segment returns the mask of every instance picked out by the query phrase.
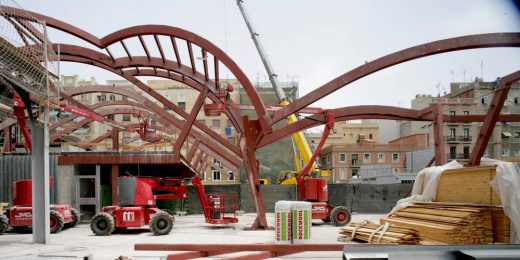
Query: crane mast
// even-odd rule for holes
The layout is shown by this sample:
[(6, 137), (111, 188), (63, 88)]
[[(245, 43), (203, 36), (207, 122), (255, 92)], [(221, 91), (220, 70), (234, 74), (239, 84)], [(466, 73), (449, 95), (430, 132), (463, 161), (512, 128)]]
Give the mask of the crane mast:
[[(274, 71), (266, 53), (259, 38), (259, 34), (255, 30), (251, 22), (242, 0), (237, 0), (237, 4), (240, 10), (244, 20), (251, 35), (251, 37), (255, 45), (266, 70), (269, 76), (269, 79), (278, 98), (281, 106), (285, 106), (290, 103), (278, 81), (277, 75)], [(311, 162), (312, 152), (303, 132), (298, 132), (292, 135), (293, 141), (298, 151), (300, 158), (304, 165), (311, 164), (311, 171), (315, 171), (315, 163)], [(288, 124), (296, 123), (299, 119), (293, 114), (287, 117)], [(297, 171), (300, 172), (303, 167), (295, 161), (295, 166)]]

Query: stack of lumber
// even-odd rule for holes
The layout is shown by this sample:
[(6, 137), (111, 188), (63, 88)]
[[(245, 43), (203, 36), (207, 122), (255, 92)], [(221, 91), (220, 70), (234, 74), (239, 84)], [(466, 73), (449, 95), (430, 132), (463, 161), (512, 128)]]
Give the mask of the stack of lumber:
[(417, 202), (409, 207), (399, 210), (390, 216), (381, 219), (381, 223), (389, 223), (393, 226), (412, 229), (418, 232), (422, 242), (425, 244), (484, 244), (493, 242), (493, 232), (491, 208), (486, 206), (462, 203)]
[(492, 207), (491, 210), (492, 217), (493, 233), (493, 242), (496, 243), (510, 243), (510, 219), (506, 216), (502, 207)]
[(416, 231), (410, 229), (395, 227), (391, 225), (379, 225), (365, 221), (360, 223), (350, 223), (346, 226), (341, 228), (339, 233), (341, 238), (345, 240), (356, 240), (370, 243), (381, 244), (416, 244), (420, 241)]
[(468, 203), (492, 205), (502, 205), (499, 196), (491, 189), (490, 182), (495, 178), (496, 172), (496, 167), (492, 166), (478, 167), (471, 167), (456, 169), (445, 170), (441, 176), (437, 188), (435, 201), (442, 202), (449, 202)]

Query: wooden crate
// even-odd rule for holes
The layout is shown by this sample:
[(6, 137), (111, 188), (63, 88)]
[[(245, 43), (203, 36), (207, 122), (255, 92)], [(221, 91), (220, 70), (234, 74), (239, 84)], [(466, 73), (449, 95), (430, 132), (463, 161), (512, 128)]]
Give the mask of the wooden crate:
[(491, 188), (490, 181), (494, 179), (496, 174), (496, 168), (494, 167), (471, 167), (447, 170), (443, 172), (438, 183), (435, 201), (442, 202), (449, 202), (470, 203), (490, 205), (501, 205), (500, 198)]

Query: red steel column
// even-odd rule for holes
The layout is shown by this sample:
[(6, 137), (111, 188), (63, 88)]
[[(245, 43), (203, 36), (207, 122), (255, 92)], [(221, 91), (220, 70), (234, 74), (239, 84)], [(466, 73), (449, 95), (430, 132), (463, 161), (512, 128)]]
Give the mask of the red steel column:
[(114, 127), (112, 131), (112, 150), (115, 151), (119, 151), (119, 131), (120, 133), (119, 129), (118, 129)]
[(199, 95), (194, 105), (193, 106), (189, 116), (186, 121), (173, 147), (173, 158), (176, 163), (180, 162), (180, 155), (181, 149), (186, 139), (201, 108), (204, 103), (205, 99), (207, 95), (207, 89), (204, 89)]
[(261, 187), (259, 180), (259, 164), (255, 154), (256, 148), (255, 144), (256, 136), (260, 134), (260, 123), (255, 120), (250, 121), (247, 116), (243, 116), (243, 121), (244, 131), (243, 136), (240, 137), (239, 143), (245, 168), (247, 173), (248, 180), (252, 194), (254, 199), (257, 216), (251, 227), (252, 230), (261, 229), (269, 229), (266, 218), (265, 209)]
[(481, 157), (484, 153), (497, 121), (499, 117), (505, 101), (508, 95), (508, 93), (511, 87), (512, 83), (520, 79), (520, 71), (516, 72), (508, 75), (501, 79), (499, 85), (495, 91), (494, 95), (489, 107), (488, 112), (484, 121), (475, 144), (469, 161), (469, 166), (475, 166), (480, 164)]
[(433, 128), (434, 132), (434, 136), (435, 158), (435, 162), (437, 166), (444, 165), (446, 162), (445, 158), (444, 145), (443, 121), (442, 106), (440, 103), (436, 103), (433, 110), (434, 116)]
[(11, 130), (11, 126), (9, 126), (4, 129), (4, 144), (3, 148), (2, 153), (8, 153), (12, 151), (12, 147)]
[(112, 164), (111, 167), (111, 178), (112, 198), (112, 205), (116, 206), (117, 204), (118, 206), (118, 185), (119, 169), (119, 165), (117, 164)]

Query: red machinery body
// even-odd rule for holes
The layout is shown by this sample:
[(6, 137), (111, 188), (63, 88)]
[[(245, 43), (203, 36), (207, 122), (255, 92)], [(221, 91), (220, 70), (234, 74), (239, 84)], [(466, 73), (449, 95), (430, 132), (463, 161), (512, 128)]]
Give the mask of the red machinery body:
[[(17, 228), (26, 227), (31, 227), (33, 218), (32, 211), (32, 180), (21, 180), (13, 183), (13, 206), (8, 209), (7, 210), (4, 216), (0, 216), (1, 217), (5, 216), (8, 222), (0, 224), (4, 225), (0, 230), (0, 234), (6, 231), (9, 226)], [(70, 226), (75, 226), (79, 221), (79, 213), (68, 205), (50, 205), (50, 223), (51, 233), (58, 233), (65, 225)], [(49, 185), (52, 186), (53, 178), (51, 177)], [(0, 219), (0, 220), (5, 221), (5, 219)]]
[(237, 196), (230, 194), (208, 194), (206, 195), (200, 178), (197, 174), (192, 180), (192, 183), (196, 191), (202, 206), (205, 218), (205, 222), (211, 224), (229, 224), (238, 222), (236, 211), (237, 205)]
[(167, 235), (171, 230), (175, 218), (166, 212), (155, 207), (157, 199), (176, 199), (185, 197), (187, 192), (186, 187), (182, 187), (182, 180), (178, 180), (166, 178), (144, 177), (135, 177), (125, 176), (118, 178), (118, 183), (119, 197), (118, 206), (111, 206), (103, 207), (101, 212), (95, 215), (91, 223), (91, 230), (97, 235), (109, 235), (116, 229), (122, 229), (132, 227), (141, 227), (146, 225), (150, 225), (150, 230), (156, 235)]
[(160, 210), (156, 208), (134, 207), (125, 207), (113, 206), (103, 207), (102, 211), (110, 214), (114, 216), (116, 228), (141, 227), (147, 225), (149, 225), (152, 215), (158, 213)]

